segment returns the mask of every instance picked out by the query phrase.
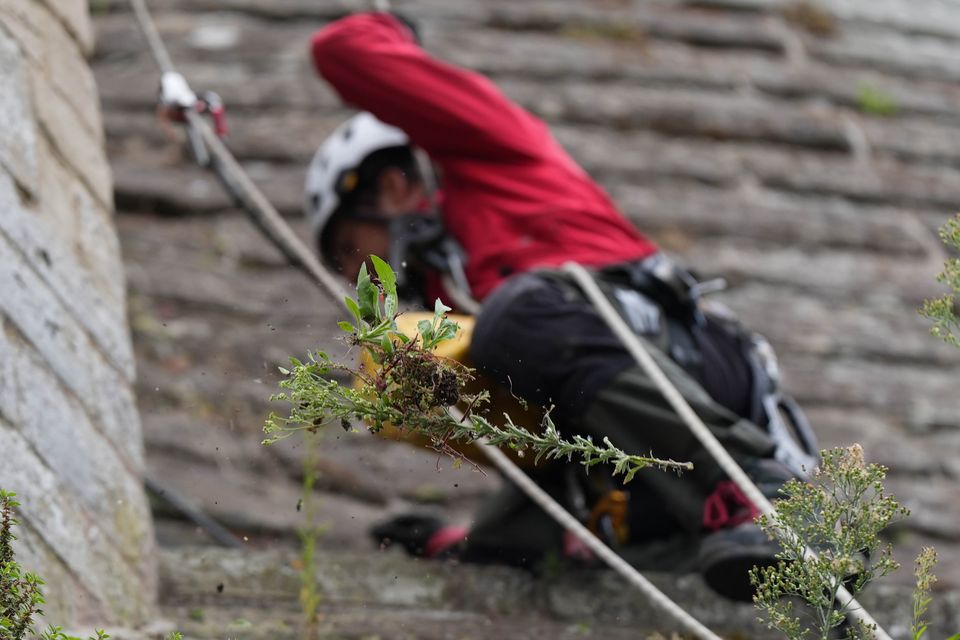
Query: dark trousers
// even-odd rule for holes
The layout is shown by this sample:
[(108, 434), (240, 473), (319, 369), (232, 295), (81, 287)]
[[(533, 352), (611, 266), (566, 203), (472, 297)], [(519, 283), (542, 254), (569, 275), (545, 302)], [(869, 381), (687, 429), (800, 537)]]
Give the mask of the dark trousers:
[[(476, 323), (470, 353), (477, 368), (528, 401), (555, 407), (551, 415), (562, 433), (588, 435), (598, 442), (605, 437), (627, 452), (694, 462), (694, 470), (680, 474), (646, 468), (626, 487), (630, 492), (631, 543), (677, 536), (697, 536), (703, 527), (703, 503), (725, 476), (576, 286), (555, 272), (533, 272), (516, 276), (497, 289), (486, 301)], [(731, 409), (743, 405), (739, 398), (749, 392), (750, 379), (736, 349), (724, 343), (727, 338), (708, 323), (698, 327), (685, 327), (700, 356), (696, 364), (686, 363), (685, 369), (667, 355), (660, 340), (646, 340), (656, 361), (719, 440), (737, 457), (743, 459), (771, 457), (774, 445), (764, 431)], [(501, 555), (503, 560), (532, 559), (546, 551), (558, 550), (562, 532), (550, 519), (510, 484), (481, 511), (470, 534), (467, 555)], [(533, 477), (562, 503), (567, 502), (571, 472), (582, 479), (586, 473), (575, 461), (538, 470)], [(609, 474), (609, 470), (594, 469), (590, 476)]]

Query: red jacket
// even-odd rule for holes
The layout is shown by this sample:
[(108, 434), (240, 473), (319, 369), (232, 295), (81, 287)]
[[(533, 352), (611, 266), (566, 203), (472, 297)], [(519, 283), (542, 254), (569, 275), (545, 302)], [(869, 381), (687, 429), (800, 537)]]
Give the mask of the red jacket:
[(443, 219), (448, 230), (468, 253), (467, 276), (476, 298), (481, 301), (508, 276), (542, 266), (557, 266), (572, 260), (587, 266), (600, 266), (645, 257), (657, 250), (654, 244), (639, 233), (618, 211), (609, 197), (559, 146), (544, 123), (505, 97), (488, 79), (431, 57), (416, 44), (408, 28), (389, 14), (357, 14), (331, 24), (314, 34), (311, 51), (317, 70), (347, 102), (406, 132), (414, 144), (424, 149), (441, 170), (443, 178)]

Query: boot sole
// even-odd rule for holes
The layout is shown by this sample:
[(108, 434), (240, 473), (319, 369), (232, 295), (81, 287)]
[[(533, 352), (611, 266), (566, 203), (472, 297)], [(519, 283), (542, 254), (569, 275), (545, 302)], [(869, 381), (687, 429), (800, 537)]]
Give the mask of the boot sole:
[(702, 577), (709, 587), (717, 593), (729, 599), (741, 602), (752, 602), (755, 594), (755, 588), (750, 582), (748, 570), (758, 566), (763, 567), (775, 565), (777, 561), (771, 554), (769, 548), (759, 548), (755, 550), (738, 548), (736, 552), (725, 555), (721, 553), (714, 554), (711, 558), (702, 563)]

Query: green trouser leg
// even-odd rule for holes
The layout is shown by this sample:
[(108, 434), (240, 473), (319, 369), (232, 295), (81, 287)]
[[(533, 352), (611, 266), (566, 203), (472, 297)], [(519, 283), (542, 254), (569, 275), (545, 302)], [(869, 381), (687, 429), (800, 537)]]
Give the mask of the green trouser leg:
[[(502, 488), (482, 505), (469, 532), (465, 551), (462, 557), (465, 561), (480, 562), (494, 562), (525, 566), (534, 566), (540, 563), (547, 554), (560, 552), (562, 545), (562, 528), (549, 515), (533, 502), (513, 483), (505, 482)], [(531, 474), (540, 486), (561, 503), (565, 503), (564, 488), (561, 465), (553, 465), (548, 469)]]
[[(643, 491), (650, 491), (666, 505), (684, 530), (692, 533), (702, 530), (704, 501), (725, 476), (720, 467), (667, 402), (660, 391), (639, 366), (622, 372), (598, 392), (577, 425), (579, 432), (597, 439), (606, 436), (618, 447), (629, 452), (694, 463), (693, 470), (678, 474), (651, 468), (642, 471), (638, 476)], [(658, 364), (714, 435), (735, 458), (771, 456), (774, 446), (767, 434), (754, 424), (739, 417), (713, 401), (698, 383), (659, 351), (651, 351)]]
[[(608, 436), (616, 446), (630, 452), (693, 462), (694, 470), (680, 474), (652, 468), (641, 471), (627, 490), (649, 494), (631, 501), (631, 505), (658, 503), (650, 512), (652, 518), (668, 512), (679, 529), (676, 536), (695, 535), (702, 530), (704, 501), (726, 475), (667, 403), (658, 389), (640, 368), (624, 370), (599, 391), (582, 417), (565, 428), (598, 439)], [(561, 550), (562, 529), (514, 485), (507, 483), (480, 511), (469, 535), (466, 560), (509, 562), (515, 564), (536, 564), (546, 552)], [(739, 418), (713, 401), (696, 381), (658, 351), (653, 353), (660, 366), (721, 443), (737, 458), (770, 456), (774, 446), (767, 434), (754, 424)], [(538, 483), (563, 504), (567, 504), (569, 495), (561, 464), (533, 473)], [(586, 474), (577, 462), (573, 462), (573, 473)], [(646, 514), (633, 514), (630, 519), (642, 521)], [(606, 470), (595, 468), (591, 474), (603, 474)]]

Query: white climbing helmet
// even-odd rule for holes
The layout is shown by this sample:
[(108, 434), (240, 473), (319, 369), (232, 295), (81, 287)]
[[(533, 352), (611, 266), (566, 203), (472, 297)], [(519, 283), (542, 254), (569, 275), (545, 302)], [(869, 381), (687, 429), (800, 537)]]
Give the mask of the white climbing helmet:
[(312, 230), (316, 247), (325, 228), (346, 194), (356, 187), (358, 169), (365, 158), (379, 150), (409, 145), (411, 141), (402, 130), (384, 123), (369, 113), (361, 112), (343, 123), (325, 140), (313, 157), (308, 170), (305, 183), (305, 212)]

